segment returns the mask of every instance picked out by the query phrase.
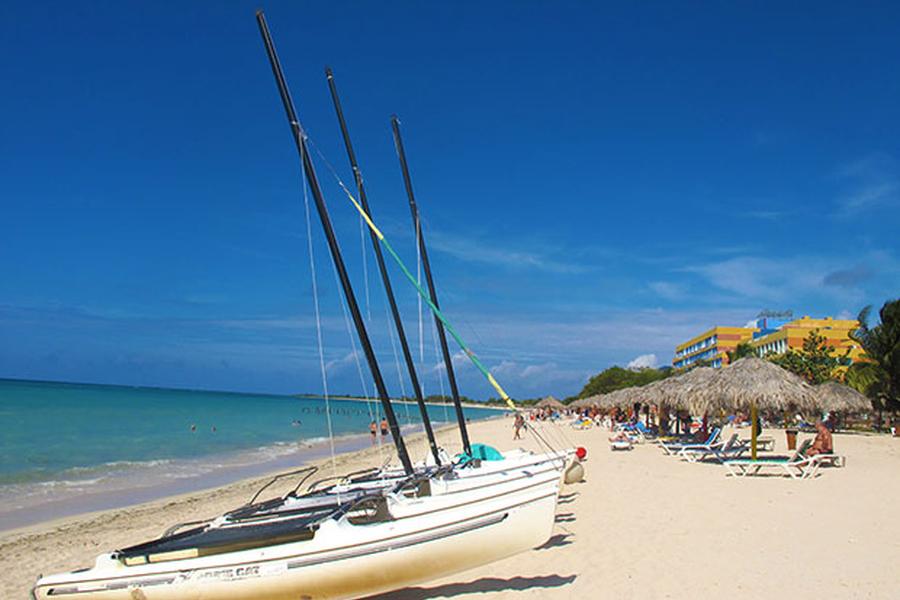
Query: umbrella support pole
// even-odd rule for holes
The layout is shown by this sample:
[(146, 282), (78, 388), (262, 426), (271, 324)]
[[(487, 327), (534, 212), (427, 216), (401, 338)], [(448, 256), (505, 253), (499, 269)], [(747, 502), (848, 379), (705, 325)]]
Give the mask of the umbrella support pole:
[(756, 461), (757, 457), (757, 438), (758, 434), (757, 427), (758, 412), (756, 404), (754, 402), (751, 406), (751, 458)]

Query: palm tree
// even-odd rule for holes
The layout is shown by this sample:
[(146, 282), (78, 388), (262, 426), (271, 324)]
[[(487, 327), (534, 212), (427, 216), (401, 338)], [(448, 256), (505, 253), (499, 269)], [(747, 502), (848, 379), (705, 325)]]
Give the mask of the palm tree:
[(740, 359), (746, 357), (753, 357), (757, 356), (757, 350), (748, 342), (739, 342), (734, 350), (726, 352), (728, 359), (728, 363), (731, 364)]
[(883, 410), (896, 411), (900, 406), (900, 299), (886, 301), (879, 312), (880, 324), (869, 328), (868, 321), (872, 306), (863, 307), (858, 316), (859, 328), (849, 336), (860, 345), (864, 352), (860, 360), (849, 367), (844, 381), (873, 400), (873, 404), (879, 412), (879, 425)]

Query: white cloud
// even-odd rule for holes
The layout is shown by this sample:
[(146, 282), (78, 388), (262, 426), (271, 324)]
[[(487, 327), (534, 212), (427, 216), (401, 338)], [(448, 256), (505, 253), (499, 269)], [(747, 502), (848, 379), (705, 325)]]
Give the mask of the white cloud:
[(627, 364), (627, 368), (631, 369), (654, 368), (658, 366), (659, 362), (656, 354), (651, 353), (649, 354), (644, 354), (636, 357)]
[(357, 359), (356, 353), (351, 351), (343, 356), (326, 362), (325, 368), (327, 373), (332, 374), (338, 373), (347, 367), (355, 363)]
[(439, 251), (464, 261), (504, 266), (519, 269), (534, 269), (559, 273), (579, 273), (588, 270), (585, 266), (566, 261), (557, 261), (545, 255), (529, 251), (493, 245), (489, 244), (477, 239), (469, 238), (438, 232), (431, 232), (428, 237), (429, 246)]
[(841, 320), (847, 320), (856, 319), (857, 315), (846, 309), (843, 309), (837, 314), (835, 318)]
[[(460, 349), (451, 355), (451, 361), (454, 371), (455, 372), (467, 368), (473, 364), (464, 351)], [(432, 371), (437, 372), (446, 372), (446, 367), (444, 361), (442, 359), (432, 365)]]
[(787, 308), (803, 308), (803, 304), (825, 298), (838, 301), (845, 305), (861, 302), (864, 298), (864, 289), (883, 284), (900, 271), (900, 264), (891, 253), (883, 251), (872, 251), (862, 255), (841, 257), (809, 256), (798, 255), (769, 258), (750, 256), (740, 256), (721, 261), (686, 267), (680, 270), (698, 274), (714, 286), (730, 294), (743, 302), (755, 302), (761, 304), (778, 303)]

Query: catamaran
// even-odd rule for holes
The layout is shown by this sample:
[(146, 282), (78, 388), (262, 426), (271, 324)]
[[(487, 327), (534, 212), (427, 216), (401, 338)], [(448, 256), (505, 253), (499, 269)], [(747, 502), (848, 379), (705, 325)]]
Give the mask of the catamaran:
[[(208, 521), (175, 525), (155, 540), (100, 555), (92, 568), (39, 578), (32, 592), (34, 599), (68, 597), (92, 600), (130, 600), (280, 598), (349, 598), (389, 591), (491, 562), (543, 544), (551, 535), (562, 472), (572, 453), (552, 451), (542, 455), (518, 450), (500, 455), (491, 449), (469, 443), (454, 383), (454, 398), (465, 450), (461, 460), (451, 461), (438, 450), (430, 434), (433, 462), (413, 466), (408, 454), (347, 273), (307, 147), (305, 135), (293, 105), (263, 13), (259, 11), (257, 21), (338, 277), (390, 429), (401, 467), (354, 474), (320, 489), (315, 483), (302, 493), (298, 491), (315, 469), (309, 468), (292, 473), (305, 476), (293, 491), (282, 497), (256, 503), (259, 492), (248, 504)], [(434, 314), (441, 332), (446, 327), (505, 400), (510, 399), (454, 331), (439, 310), (429, 270), (427, 296), (399, 259), (362, 206), (351, 197), (373, 234), (395, 258)], [(403, 154), (400, 155), (414, 220), (418, 221)], [(444, 358), (449, 362), (446, 340), (442, 334)], [(349, 140), (341, 125), (353, 163)]]

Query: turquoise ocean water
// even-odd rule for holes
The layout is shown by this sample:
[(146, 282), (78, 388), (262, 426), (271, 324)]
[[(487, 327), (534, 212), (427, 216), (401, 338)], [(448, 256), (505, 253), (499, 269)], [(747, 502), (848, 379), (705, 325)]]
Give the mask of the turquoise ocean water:
[[(155, 486), (167, 492), (189, 490), (191, 481), (221, 484), (225, 478), (209, 479), (218, 471), (247, 476), (272, 467), (294, 465), (302, 456), (301, 450), (319, 447), (319, 457), (328, 449), (326, 401), (285, 396), (7, 380), (0, 380), (0, 508), (0, 529), (24, 524), (23, 511), (46, 502), (57, 509), (41, 512), (43, 519), (74, 511), (60, 505), (81, 496), (82, 508), (106, 507), (110, 502), (84, 503), (84, 497)], [(332, 400), (329, 404), (332, 426), (340, 451), (369, 445), (368, 424), (381, 415), (378, 402)], [(415, 404), (395, 403), (395, 410), (405, 432), (422, 428)], [(429, 405), (429, 413), (436, 425), (453, 418), (453, 412), (442, 405)], [(476, 420), (502, 414), (493, 409), (465, 408), (467, 419)], [(181, 481), (180, 487), (172, 488), (171, 481)], [(4, 519), (4, 511), (17, 513)]]

